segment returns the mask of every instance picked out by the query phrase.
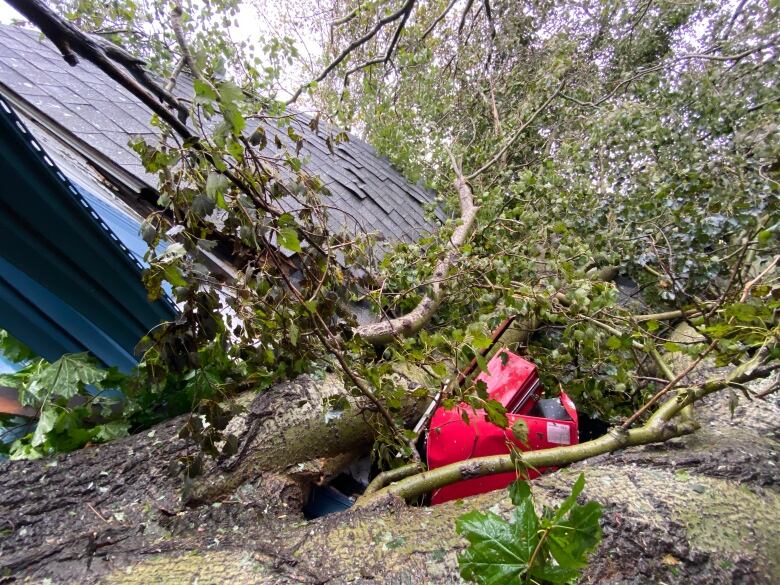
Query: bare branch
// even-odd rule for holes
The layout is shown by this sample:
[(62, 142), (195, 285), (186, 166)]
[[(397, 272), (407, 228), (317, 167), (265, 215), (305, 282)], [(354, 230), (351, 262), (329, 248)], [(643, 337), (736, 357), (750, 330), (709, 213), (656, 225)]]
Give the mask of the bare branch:
[(354, 333), (373, 344), (387, 343), (397, 336), (412, 336), (428, 323), (442, 302), (444, 295), (444, 282), (450, 269), (455, 265), (459, 256), (459, 250), (473, 231), (477, 213), (479, 208), (474, 205), (473, 194), (454, 156), (450, 153), (453, 168), (456, 174), (454, 185), (459, 195), (461, 212), (460, 223), (452, 233), (449, 243), (451, 248), (436, 266), (433, 272), (430, 292), (423, 298), (413, 310), (404, 316), (358, 327)]
[(702, 53), (682, 55), (673, 59), (669, 62), (663, 63), (642, 69), (631, 76), (621, 81), (609, 92), (601, 98), (596, 101), (582, 101), (566, 94), (561, 94), (563, 98), (573, 102), (581, 106), (596, 107), (600, 105), (612, 97), (624, 86), (646, 75), (663, 70), (666, 67), (681, 62), (689, 60), (706, 60), (720, 62), (728, 62), (733, 61), (737, 62), (753, 54), (757, 53), (774, 46), (779, 38), (775, 37), (766, 43), (735, 54), (718, 56), (711, 54), (719, 47), (713, 47), (706, 50)]
[(466, 19), (472, 7), (474, 0), (468, 0), (467, 4), (462, 14), (458, 29), (458, 34), (461, 35), (462, 31), (465, 26)]
[(401, 18), (408, 19), (408, 13), (414, 5), (417, 0), (406, 0), (402, 7), (395, 12), (378, 20), (370, 30), (363, 36), (353, 41), (328, 65), (310, 82), (300, 87), (286, 103), (287, 106), (295, 102), (306, 88), (313, 82), (319, 82), (326, 78), (330, 73), (354, 51), (374, 38), (383, 27)]
[(446, 16), (456, 3), (459, 0), (451, 0), (450, 2), (443, 12), (436, 18), (421, 36), (417, 42), (422, 42), (435, 28)]
[(732, 31), (733, 27), (741, 14), (748, 0), (741, 0), (737, 6), (723, 34), (723, 40), (726, 41), (729, 37)]
[(744, 287), (740, 300), (741, 304), (745, 302), (749, 296), (751, 289), (765, 276), (780, 262), (780, 255), (776, 255), (767, 267), (759, 274), (753, 279), (748, 282)]
[(402, 31), (407, 21), (412, 9), (414, 2), (409, 3), (409, 9), (405, 12), (395, 32), (391, 41), (382, 57), (376, 58), (363, 62), (348, 70), (344, 77), (344, 84), (346, 85), (350, 76), (354, 73), (360, 70), (375, 64), (385, 64), (389, 62), (392, 55), (399, 40)]
[(495, 39), (497, 33), (496, 30), (492, 15), (492, 12), (489, 0), (483, 0), (483, 3), (487, 20), (489, 25), (491, 37)]
[(189, 69), (193, 76), (201, 81), (205, 81), (199, 69), (196, 65), (193, 58), (183, 30), (182, 23), (183, 8), (180, 1), (177, 0), (171, 12), (171, 28), (173, 29), (175, 37), (180, 48), (182, 56), (182, 60)]
[(637, 420), (656, 403), (697, 367), (710, 352), (716, 348), (717, 340), (711, 343), (688, 367), (672, 379), (648, 401), (625, 421), (621, 428), (625, 430), (629, 429), (633, 423)]

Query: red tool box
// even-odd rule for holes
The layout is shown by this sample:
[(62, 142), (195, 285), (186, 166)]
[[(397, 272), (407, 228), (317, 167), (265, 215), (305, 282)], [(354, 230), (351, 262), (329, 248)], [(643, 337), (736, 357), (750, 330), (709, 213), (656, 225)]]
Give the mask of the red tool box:
[[(540, 400), (541, 387), (535, 365), (506, 350), (501, 350), (488, 362), (488, 371), (480, 374), (477, 379), (486, 382), (488, 395), (502, 404), (507, 409), (508, 427), (504, 429), (490, 422), (483, 409), (476, 410), (463, 403), (449, 410), (438, 408), (431, 419), (426, 447), (428, 467), (432, 469), (471, 458), (509, 453), (511, 444), (524, 451), (543, 449), (578, 443), (578, 421), (575, 406), (565, 393), (554, 399)], [(516, 479), (515, 472), (510, 472), (465, 480), (436, 490), (432, 495), (432, 505), (443, 502), (503, 488)], [(512, 427), (521, 419), (527, 427), (527, 443), (523, 443), (515, 437)], [(540, 474), (530, 470), (530, 479)], [(462, 417), (464, 410), (468, 416), (468, 424)]]

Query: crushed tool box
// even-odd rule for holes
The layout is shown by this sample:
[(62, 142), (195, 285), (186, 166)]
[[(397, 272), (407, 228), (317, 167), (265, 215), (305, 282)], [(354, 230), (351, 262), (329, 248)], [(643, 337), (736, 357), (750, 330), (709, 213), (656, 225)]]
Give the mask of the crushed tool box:
[[(512, 445), (523, 451), (529, 451), (569, 445), (578, 443), (578, 420), (575, 406), (564, 392), (554, 399), (540, 399), (542, 389), (535, 364), (507, 350), (501, 350), (489, 361), (487, 372), (482, 372), (476, 379), (486, 383), (488, 396), (502, 404), (507, 411), (508, 427), (503, 429), (489, 421), (484, 410), (475, 409), (463, 403), (449, 410), (441, 407), (434, 412), (430, 422), (426, 448), (428, 467), (432, 469), (472, 458), (510, 453)], [(437, 490), (432, 494), (431, 503), (435, 504), (503, 488), (516, 479), (516, 473), (511, 472), (463, 480)], [(528, 470), (529, 479), (536, 477), (546, 469)]]

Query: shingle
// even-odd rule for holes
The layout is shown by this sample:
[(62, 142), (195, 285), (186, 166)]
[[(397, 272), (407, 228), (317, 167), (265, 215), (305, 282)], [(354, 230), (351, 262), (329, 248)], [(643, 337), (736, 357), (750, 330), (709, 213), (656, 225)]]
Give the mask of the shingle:
[(48, 94), (56, 99), (63, 104), (68, 104), (74, 106), (70, 109), (76, 109), (76, 105), (85, 105), (89, 103), (88, 99), (77, 94), (67, 87), (54, 83), (44, 85), (40, 85)]
[(48, 96), (47, 92), (42, 87), (37, 87), (16, 71), (7, 67), (0, 63), (0, 82), (19, 94), (25, 97), (32, 96)]

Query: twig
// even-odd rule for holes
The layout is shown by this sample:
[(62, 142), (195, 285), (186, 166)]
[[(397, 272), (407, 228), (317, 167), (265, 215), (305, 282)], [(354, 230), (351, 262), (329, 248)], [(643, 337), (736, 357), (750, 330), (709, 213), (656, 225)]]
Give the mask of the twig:
[(660, 390), (639, 409), (626, 420), (621, 426), (621, 429), (628, 430), (634, 422), (638, 419), (671, 390), (684, 378), (699, 365), (704, 358), (717, 346), (717, 340), (714, 340), (698, 357), (698, 358)]
[(408, 15), (416, 0), (406, 0), (403, 6), (397, 11), (389, 15), (378, 20), (370, 30), (363, 36), (353, 41), (328, 65), (310, 82), (299, 87), (289, 100), (284, 103), (287, 105), (294, 103), (311, 83), (322, 81), (343, 61), (354, 51), (375, 37), (380, 30), (388, 24)]
[(562, 81), (557, 88), (540, 107), (536, 109), (533, 113), (518, 129), (493, 158), (480, 168), (465, 177), (466, 180), (472, 180), (487, 170), (500, 159), (508, 149), (517, 139), (522, 133), (549, 105), (561, 92), (565, 85), (565, 81)]
[(780, 389), (780, 382), (774, 384), (767, 389), (755, 394), (754, 397), (763, 399), (772, 394)]
[(743, 290), (740, 302), (743, 303), (747, 300), (751, 290), (767, 273), (771, 271), (778, 262), (780, 262), (780, 255), (776, 255), (767, 267), (757, 276), (746, 284)]
[(389, 62), (399, 40), (401, 33), (404, 28), (415, 2), (410, 2), (407, 9), (404, 13), (384, 54), (380, 57), (365, 61), (353, 67), (346, 72), (344, 78), (344, 85), (346, 86), (351, 75), (360, 70), (376, 64), (385, 64)]
[(682, 55), (673, 59), (669, 62), (663, 63), (638, 71), (633, 75), (621, 81), (609, 92), (596, 101), (582, 101), (566, 94), (562, 94), (563, 98), (581, 106), (597, 107), (609, 99), (617, 93), (620, 88), (648, 74), (660, 71), (666, 67), (684, 61), (698, 59), (723, 62), (734, 61), (739, 61), (752, 54), (763, 50), (772, 46), (776, 39), (770, 41), (757, 47), (748, 49), (740, 53), (730, 55), (718, 56), (708, 54), (718, 49), (715, 47), (708, 49), (703, 53)]
[(419, 38), (418, 43), (423, 41), (435, 28), (446, 16), (453, 7), (457, 2), (459, 0), (451, 0), (447, 7), (444, 10), (431, 24)]
[(94, 506), (90, 503), (85, 504), (89, 507), (92, 512), (106, 524), (110, 524), (110, 523)]

